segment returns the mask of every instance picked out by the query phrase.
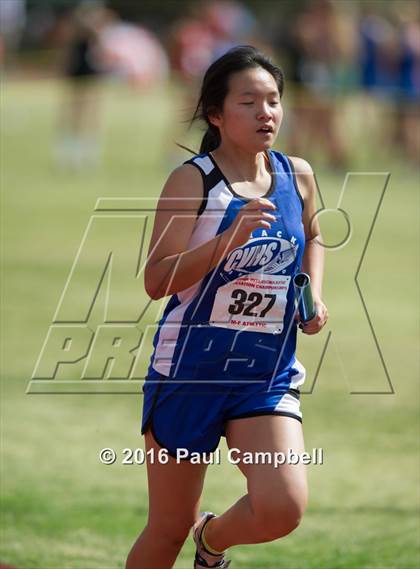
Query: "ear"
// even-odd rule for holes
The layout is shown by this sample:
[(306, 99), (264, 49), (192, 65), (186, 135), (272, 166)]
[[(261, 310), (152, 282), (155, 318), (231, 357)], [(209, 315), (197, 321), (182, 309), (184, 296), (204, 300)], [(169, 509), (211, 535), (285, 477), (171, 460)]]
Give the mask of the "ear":
[(213, 126), (220, 127), (221, 121), (221, 113), (215, 109), (212, 109), (212, 110), (208, 112), (208, 119), (209, 121)]

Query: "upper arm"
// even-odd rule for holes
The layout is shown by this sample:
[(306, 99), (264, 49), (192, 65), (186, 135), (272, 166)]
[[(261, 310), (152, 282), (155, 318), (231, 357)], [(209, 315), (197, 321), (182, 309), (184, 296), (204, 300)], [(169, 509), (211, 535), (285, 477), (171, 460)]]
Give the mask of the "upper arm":
[(318, 220), (316, 200), (317, 190), (317, 186), (314, 174), (312, 169), (308, 162), (301, 158), (293, 157), (289, 157), (293, 164), (296, 177), (296, 182), (303, 200), (304, 202), (304, 207), (302, 216), (302, 220), (304, 227), (306, 241), (308, 241), (320, 235), (320, 228)]
[(187, 164), (179, 167), (172, 172), (164, 186), (157, 207), (153, 230), (150, 244), (146, 272), (154, 264), (162, 258), (180, 253), (186, 250), (196, 221), (197, 213), (203, 198), (203, 186), (201, 174), (195, 166)]

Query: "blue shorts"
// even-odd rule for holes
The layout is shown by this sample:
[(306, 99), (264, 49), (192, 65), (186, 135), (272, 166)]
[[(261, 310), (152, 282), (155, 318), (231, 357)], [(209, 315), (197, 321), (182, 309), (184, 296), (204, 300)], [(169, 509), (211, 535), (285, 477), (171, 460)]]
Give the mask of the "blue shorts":
[[(214, 452), (218, 446), (221, 436), (225, 436), (225, 425), (227, 421), (247, 417), (266, 415), (280, 415), (295, 418), (302, 423), (302, 414), (300, 410), (300, 390), (282, 382), (277, 384), (271, 381), (253, 382), (232, 387), (218, 384), (189, 383), (172, 381), (167, 377), (161, 375), (157, 380), (146, 381), (143, 387), (144, 398), (141, 434), (144, 434), (150, 426), (154, 437), (160, 446), (166, 448), (171, 456), (176, 456), (176, 449), (185, 448), (190, 452), (209, 453)], [(300, 377), (292, 385), (304, 383), (305, 369), (300, 365)]]

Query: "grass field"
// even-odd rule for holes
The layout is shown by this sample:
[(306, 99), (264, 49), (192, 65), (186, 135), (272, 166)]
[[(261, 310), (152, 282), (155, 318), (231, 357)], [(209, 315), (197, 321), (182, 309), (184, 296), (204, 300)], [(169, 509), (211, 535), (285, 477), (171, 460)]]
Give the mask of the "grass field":
[[(139, 432), (141, 395), (82, 394), (25, 394), (28, 384), (83, 234), (99, 197), (156, 197), (169, 170), (186, 156), (168, 158), (174, 148), (166, 126), (173, 123), (177, 99), (164, 93), (137, 94), (118, 86), (109, 86), (104, 97), (104, 161), (102, 167), (92, 172), (63, 172), (54, 167), (51, 154), (61, 90), (54, 81), (5, 83), (2, 90), (1, 153), (3, 202), (2, 215), (2, 456), (1, 469), (2, 520), (0, 561), (22, 569), (121, 569), (130, 546), (144, 525), (147, 514), (145, 466), (101, 465), (97, 454), (103, 446), (120, 450), (144, 446)], [(352, 219), (353, 233), (347, 246), (327, 252), (325, 297), (331, 316), (328, 328), (318, 337), (300, 339), (299, 357), (309, 372), (303, 404), (306, 449), (324, 447), (325, 464), (309, 468), (310, 503), (302, 525), (291, 535), (273, 543), (231, 549), (232, 567), (266, 569), (415, 569), (419, 567), (419, 480), (418, 451), (419, 439), (417, 343), (418, 278), (412, 269), (416, 266), (418, 176), (382, 148), (379, 140), (363, 144), (363, 112), (356, 107), (347, 124), (355, 131), (357, 150), (353, 171), (392, 172), (363, 260), (358, 279), (393, 389), (393, 395), (354, 281), (381, 194), (385, 175), (362, 174), (351, 177), (342, 206)], [(219, 513), (245, 492), (245, 480), (235, 467), (225, 461), (209, 468), (201, 506)], [(345, 175), (321, 169), (316, 171), (326, 207), (335, 208)], [(328, 243), (338, 243), (344, 231), (343, 217), (331, 211), (320, 219)], [(175, 568), (192, 567), (193, 547), (189, 539), (182, 551)], [(121, 300), (127, 304), (144, 300), (143, 293), (133, 292)], [(325, 358), (313, 383), (328, 332), (332, 332)], [(92, 258), (92, 272), (101, 261)], [(86, 266), (86, 281), (92, 276)]]

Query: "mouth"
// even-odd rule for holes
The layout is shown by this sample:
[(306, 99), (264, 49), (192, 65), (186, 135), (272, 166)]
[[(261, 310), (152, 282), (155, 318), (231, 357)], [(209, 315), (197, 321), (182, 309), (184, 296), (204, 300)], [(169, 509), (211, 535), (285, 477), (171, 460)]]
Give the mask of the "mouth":
[(257, 130), (257, 133), (268, 134), (273, 134), (274, 130), (272, 126), (268, 125), (266, 125)]

